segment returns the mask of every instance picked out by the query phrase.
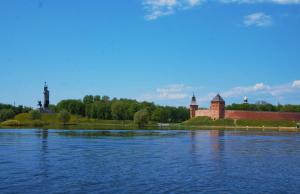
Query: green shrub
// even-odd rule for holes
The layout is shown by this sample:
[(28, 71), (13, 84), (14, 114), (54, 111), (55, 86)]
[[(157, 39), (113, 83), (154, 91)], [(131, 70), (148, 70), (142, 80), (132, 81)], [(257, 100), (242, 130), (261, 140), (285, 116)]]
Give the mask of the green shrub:
[(17, 114), (14, 118), (14, 120), (18, 120), (18, 121), (22, 122), (30, 120), (29, 117), (29, 113), (19, 113), (21, 114)]
[(3, 122), (0, 124), (3, 126), (20, 126), (20, 122), (17, 120), (8, 120)]
[(140, 127), (144, 127), (149, 121), (149, 115), (147, 110), (143, 109), (144, 110), (141, 110), (135, 113), (134, 116), (134, 123), (138, 125)]
[(34, 120), (40, 120), (41, 118), (41, 114), (39, 110), (31, 110), (29, 113), (29, 119)]
[(60, 121), (64, 124), (65, 124), (70, 121), (71, 116), (69, 112), (65, 110), (61, 110), (57, 116), (59, 120)]

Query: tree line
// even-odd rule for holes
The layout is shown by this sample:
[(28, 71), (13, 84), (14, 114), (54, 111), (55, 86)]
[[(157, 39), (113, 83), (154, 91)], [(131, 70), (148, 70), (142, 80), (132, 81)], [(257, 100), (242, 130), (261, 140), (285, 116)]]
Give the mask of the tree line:
[(150, 120), (158, 122), (181, 122), (189, 119), (189, 109), (185, 107), (181, 107), (161, 106), (155, 104), (151, 102), (139, 102), (135, 100), (122, 98), (120, 99), (115, 98), (111, 99), (107, 96), (91, 95), (87, 95), (81, 100), (69, 99), (60, 101), (56, 106), (52, 105), (50, 107), (53, 111), (58, 112), (62, 110), (66, 110), (72, 114), (79, 115), (85, 117), (96, 119), (111, 120), (134, 120), (134, 114), (141, 110), (146, 111), (148, 116)]
[(0, 103), (0, 122), (16, 117), (14, 116), (21, 113), (26, 113), (30, 111), (31, 109), (30, 107), (20, 106), (22, 105), (18, 106), (15, 106), (7, 104)]

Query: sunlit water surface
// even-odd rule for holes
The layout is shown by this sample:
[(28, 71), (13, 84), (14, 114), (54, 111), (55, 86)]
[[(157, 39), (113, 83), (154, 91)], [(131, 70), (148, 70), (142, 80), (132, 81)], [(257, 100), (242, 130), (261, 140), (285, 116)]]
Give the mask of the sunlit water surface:
[(0, 129), (0, 193), (181, 193), (296, 193), (300, 193), (300, 133), (286, 132), (262, 132), (202, 130), (196, 131), (149, 131), (137, 130), (133, 131), (117, 130), (105, 131), (81, 130)]

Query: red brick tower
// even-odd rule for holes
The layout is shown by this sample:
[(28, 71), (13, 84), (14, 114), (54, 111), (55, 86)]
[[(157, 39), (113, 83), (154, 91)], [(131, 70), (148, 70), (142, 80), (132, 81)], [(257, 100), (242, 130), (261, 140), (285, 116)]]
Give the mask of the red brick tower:
[(217, 95), (217, 96), (213, 98), (213, 100), (211, 102), (211, 108), (210, 106), (211, 114), (211, 118), (214, 119), (221, 119), (225, 118), (225, 102), (222, 97), (218, 94)]
[(193, 95), (190, 106), (190, 118), (194, 118), (196, 115), (196, 110), (198, 110), (198, 104), (197, 104), (195, 95), (193, 93)]

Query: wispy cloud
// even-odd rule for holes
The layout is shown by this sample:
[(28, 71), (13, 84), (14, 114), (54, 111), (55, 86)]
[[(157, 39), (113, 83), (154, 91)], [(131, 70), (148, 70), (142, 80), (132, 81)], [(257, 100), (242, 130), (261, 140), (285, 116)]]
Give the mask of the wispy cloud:
[(258, 13), (253, 13), (244, 17), (244, 25), (247, 26), (253, 26), (262, 27), (271, 26), (273, 22), (271, 16), (261, 12), (256, 12)]
[[(271, 100), (271, 102), (276, 103), (280, 100), (282, 100), (286, 103), (293, 103), (293, 102), (299, 103), (300, 92), (300, 80), (296, 80), (291, 82), (282, 84), (274, 85), (269, 85), (262, 82), (257, 83), (249, 86), (239, 86), (226, 90), (220, 92), (227, 102), (241, 102), (244, 96), (248, 96), (252, 98), (250, 99), (253, 103), (257, 100)], [(137, 98), (140, 101), (153, 101), (160, 104), (179, 105), (187, 106), (189, 104), (192, 93), (195, 92), (197, 99), (201, 106), (204, 105), (208, 105), (211, 100), (216, 94), (216, 92), (207, 91), (207, 88), (200, 86), (197, 87), (184, 84), (173, 84), (159, 87), (153, 92), (149, 92)], [(294, 101), (289, 100), (294, 99)]]
[[(194, 7), (201, 5), (206, 2), (210, 2), (206, 0), (142, 0), (144, 8), (147, 12), (146, 17), (145, 15), (146, 20), (154, 20), (167, 15), (171, 15), (179, 11), (187, 10)], [(244, 4), (265, 3), (282, 4), (280, 5), (291, 4), (300, 4), (300, 0), (216, 0), (216, 2), (229, 4), (231, 3)], [(255, 23), (258, 26), (264, 26), (271, 23), (267, 23), (271, 21), (272, 21), (269, 15), (253, 15), (254, 18), (250, 18), (249, 23), (250, 21), (250, 25), (252, 24), (250, 20), (255, 20), (258, 16), (259, 21)], [(258, 22), (261, 21), (263, 22)]]
[(224, 3), (268, 3), (285, 4), (299, 4), (300, 2), (300, 0), (219, 0), (219, 2)]
[(146, 100), (150, 101), (161, 100), (179, 100), (187, 98), (192, 87), (188, 86), (184, 84), (171, 84), (173, 85), (168, 85), (164, 87), (157, 88), (155, 92), (156, 93), (151, 93), (145, 94), (138, 99), (140, 100)]
[(143, 3), (145, 10), (148, 12), (146, 16), (145, 15), (146, 20), (154, 20), (160, 17), (173, 14), (177, 11), (182, 10), (190, 9), (191, 8), (199, 5), (203, 0), (144, 0)]
[[(228, 99), (237, 98), (237, 97), (242, 99), (243, 96), (248, 95), (254, 96), (261, 99), (267, 97), (272, 97), (272, 98), (277, 100), (279, 99), (283, 99), (291, 95), (296, 94), (300, 94), (300, 80), (295, 80), (295, 81), (288, 83), (277, 85), (268, 85), (264, 83), (257, 83), (251, 86), (240, 86), (221, 92), (221, 94), (223, 97)], [(199, 98), (200, 103), (201, 102), (209, 102), (211, 99), (215, 94), (216, 93), (209, 93), (209, 94), (203, 97)]]

